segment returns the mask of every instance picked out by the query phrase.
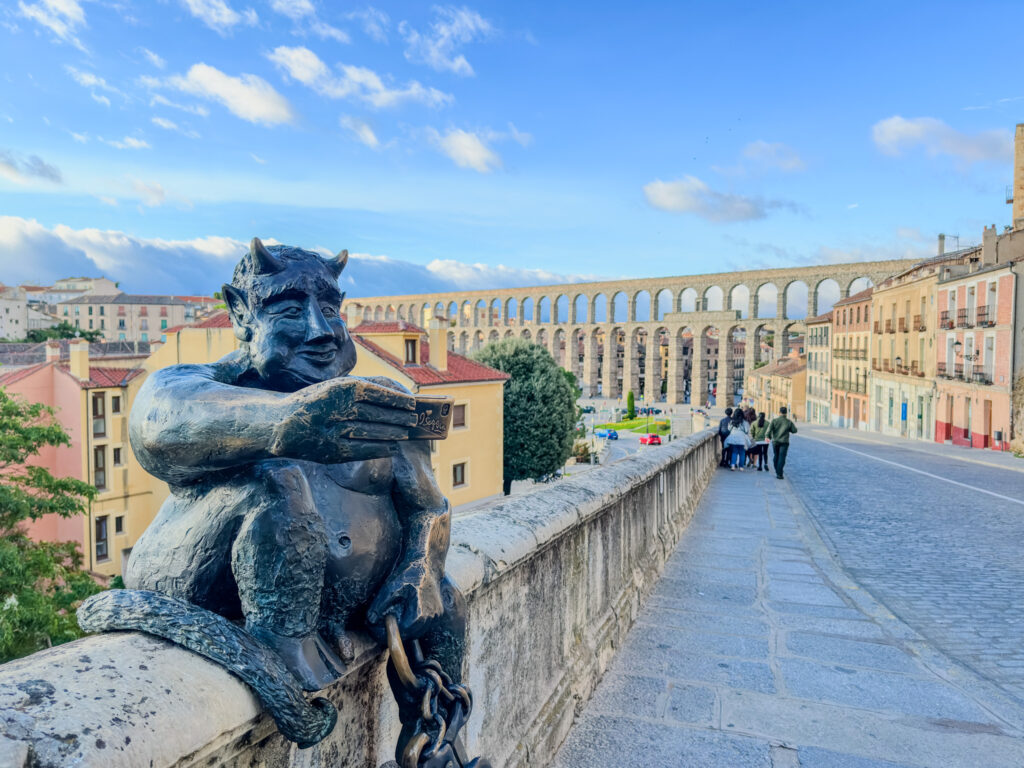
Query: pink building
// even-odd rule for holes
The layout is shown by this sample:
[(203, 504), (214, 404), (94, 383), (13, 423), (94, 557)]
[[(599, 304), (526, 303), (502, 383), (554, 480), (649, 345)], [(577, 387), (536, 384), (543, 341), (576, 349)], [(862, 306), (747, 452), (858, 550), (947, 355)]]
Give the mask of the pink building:
[(1024, 233), (1019, 231), (996, 237), (994, 229), (986, 228), (982, 258), (975, 263), (946, 268), (936, 287), (936, 390), (937, 396), (935, 440), (969, 447), (1008, 450), (1010, 442), (1022, 426), (1013, 422), (1013, 382), (1024, 373), (1024, 351), (1020, 340), (1024, 295), (1020, 287), (1024, 264)]

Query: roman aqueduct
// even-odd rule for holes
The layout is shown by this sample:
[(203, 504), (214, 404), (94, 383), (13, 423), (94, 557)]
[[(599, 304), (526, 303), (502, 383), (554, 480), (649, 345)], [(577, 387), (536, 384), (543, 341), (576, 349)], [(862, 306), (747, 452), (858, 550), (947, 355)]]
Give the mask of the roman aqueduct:
[[(628, 392), (663, 394), (668, 403), (683, 403), (690, 392), (706, 393), (715, 385), (726, 402), (745, 371), (787, 354), (792, 341), (805, 332), (804, 319), (819, 314), (818, 309), (914, 265), (917, 260), (896, 260), (684, 276), (413, 295), (351, 298), (343, 308), (352, 323), (400, 320), (427, 328), (432, 318), (446, 318), (449, 349), (464, 354), (503, 337), (522, 336), (546, 347), (562, 367), (575, 373), (586, 396), (621, 398)], [(608, 349), (615, 349), (615, 365), (605, 363)]]

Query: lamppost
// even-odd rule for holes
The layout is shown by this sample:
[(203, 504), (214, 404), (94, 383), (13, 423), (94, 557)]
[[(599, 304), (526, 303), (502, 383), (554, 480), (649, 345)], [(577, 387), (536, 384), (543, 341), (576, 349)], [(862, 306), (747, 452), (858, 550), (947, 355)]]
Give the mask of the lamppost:
[(897, 373), (900, 373), (902, 366), (902, 358), (899, 356), (897, 356), (894, 361), (895, 368)]
[(980, 355), (980, 352), (962, 354), (963, 345), (962, 341), (956, 340), (953, 345), (956, 356), (961, 358), (968, 362), (973, 362), (977, 361)]

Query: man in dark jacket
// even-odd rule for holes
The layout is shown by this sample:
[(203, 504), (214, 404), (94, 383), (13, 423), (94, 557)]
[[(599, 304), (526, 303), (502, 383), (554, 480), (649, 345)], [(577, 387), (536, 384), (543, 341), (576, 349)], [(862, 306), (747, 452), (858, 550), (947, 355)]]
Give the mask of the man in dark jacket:
[(789, 446), (789, 436), (798, 432), (796, 426), (787, 416), (787, 408), (783, 406), (779, 409), (781, 414), (770, 423), (766, 436), (770, 440), (773, 450), (773, 464), (778, 479), (784, 479), (783, 473)]
[(732, 408), (725, 409), (725, 416), (720, 422), (718, 433), (721, 445), (721, 457), (719, 467), (725, 467), (729, 466), (728, 455), (729, 451), (725, 446), (725, 441), (730, 431), (731, 416), (733, 412)]

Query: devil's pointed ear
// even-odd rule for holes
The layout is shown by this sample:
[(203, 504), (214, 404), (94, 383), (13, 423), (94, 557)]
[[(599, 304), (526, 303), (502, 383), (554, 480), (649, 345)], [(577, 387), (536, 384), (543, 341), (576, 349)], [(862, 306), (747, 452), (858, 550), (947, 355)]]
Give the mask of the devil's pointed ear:
[(339, 278), (348, 261), (349, 255), (347, 249), (338, 253), (336, 257), (324, 261), (325, 265), (330, 271), (335, 279)]
[(251, 242), (250, 247), (250, 253), (254, 274), (259, 275), (266, 275), (273, 274), (284, 268), (263, 244), (259, 238), (254, 237)]
[(224, 284), (221, 290), (230, 315), (235, 337), (242, 341), (251, 341), (252, 332), (249, 326), (250, 316), (250, 310), (245, 295), (235, 287), (229, 284)]

